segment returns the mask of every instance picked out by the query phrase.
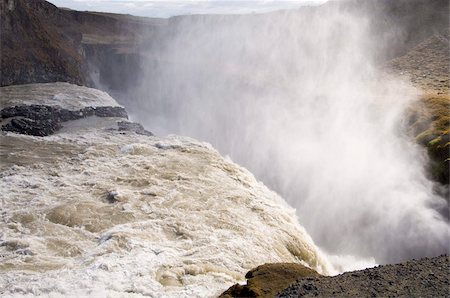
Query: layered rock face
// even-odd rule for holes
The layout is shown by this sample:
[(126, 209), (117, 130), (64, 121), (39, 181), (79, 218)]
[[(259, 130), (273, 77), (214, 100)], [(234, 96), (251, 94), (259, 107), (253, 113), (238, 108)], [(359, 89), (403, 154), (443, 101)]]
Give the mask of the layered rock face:
[(65, 81), (80, 84), (86, 83), (86, 69), (83, 64), (83, 59), (80, 46), (81, 34), (76, 32), (66, 31), (56, 24), (66, 21), (64, 16), (58, 8), (48, 2), (42, 1), (2, 0), (0, 4), (1, 8), (0, 23), (1, 29), (1, 63), (2, 67), (1, 86), (27, 83)]
[[(2, 109), (0, 113), (2, 129), (4, 131), (10, 131), (23, 134), (39, 136), (46, 136), (54, 133), (61, 128), (63, 122), (85, 118), (90, 116), (128, 118), (128, 116), (124, 108), (120, 106), (111, 98), (106, 94), (97, 90), (77, 87), (66, 83), (55, 83), (46, 85), (36, 84), (21, 86), (15, 86), (3, 87), (1, 91), (2, 97)], [(122, 128), (132, 128), (132, 125), (122, 125)], [(95, 96), (106, 100), (100, 102)], [(144, 130), (142, 127), (134, 127), (137, 129)], [(26, 104), (32, 102), (40, 104)]]
[[(144, 28), (151, 28), (153, 21), (149, 19), (127, 16), (82, 12), (60, 9), (46, 1), (40, 0), (33, 1), (19, 0), (0, 0), (1, 12), (0, 23), (2, 56), (1, 54), (2, 75), (0, 81), (0, 86), (19, 84), (54, 82), (60, 81), (92, 86), (96, 83), (101, 83), (107, 87), (114, 85), (118, 88), (125, 88), (129, 80), (135, 79), (127, 75), (114, 75), (110, 68), (122, 69), (122, 73), (129, 73), (133, 70), (138, 74), (139, 55), (135, 46)], [(101, 80), (95, 80), (101, 75)]]
[[(5, 131), (0, 135), (0, 185), (3, 197), (1, 201), (0, 270), (0, 295), (17, 297), (29, 294), (38, 295), (60, 295), (78, 297), (116, 295), (190, 297), (216, 296), (232, 284), (240, 281), (248, 269), (266, 262), (293, 262), (307, 265), (322, 273), (327, 273), (330, 268), (305, 231), (297, 222), (294, 211), (282, 199), (259, 182), (246, 170), (223, 157), (209, 145), (184, 137), (156, 137), (142, 131), (140, 126), (127, 121), (126, 114), (111, 112), (124, 110), (110, 96), (98, 90), (67, 84), (56, 83), (14, 86), (1, 89), (4, 121), (12, 117), (19, 119), (32, 119), (36, 113), (60, 118), (59, 129), (44, 137)], [(95, 112), (67, 119), (65, 115), (87, 110)], [(99, 115), (98, 110), (108, 111)]]

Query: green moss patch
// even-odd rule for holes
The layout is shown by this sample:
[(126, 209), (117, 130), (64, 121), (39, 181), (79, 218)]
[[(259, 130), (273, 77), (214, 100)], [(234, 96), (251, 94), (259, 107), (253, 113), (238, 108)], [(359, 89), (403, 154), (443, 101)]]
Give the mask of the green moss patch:
[(425, 146), (431, 161), (429, 168), (430, 173), (433, 179), (443, 184), (449, 184), (449, 164), (450, 158), (449, 154), (450, 110), (450, 97), (448, 93), (443, 95), (433, 94), (427, 94), (422, 96), (421, 100), (413, 105), (410, 109), (410, 122), (412, 131), (415, 136), (417, 142)]

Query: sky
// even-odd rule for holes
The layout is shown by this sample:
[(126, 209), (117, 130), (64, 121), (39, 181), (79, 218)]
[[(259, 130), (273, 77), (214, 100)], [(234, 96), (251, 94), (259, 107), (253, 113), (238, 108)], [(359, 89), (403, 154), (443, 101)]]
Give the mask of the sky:
[(202, 0), (198, 1), (188, 0), (181, 1), (165, 0), (50, 0), (48, 1), (59, 7), (64, 7), (77, 10), (86, 11), (96, 11), (117, 13), (151, 17), (160, 17), (164, 18), (177, 15), (198, 14), (236, 14), (259, 13), (283, 9), (289, 9), (296, 8), (303, 5), (312, 5), (326, 2), (326, 0), (308, 0), (286, 1), (282, 0), (278, 1), (274, 0), (247, 0), (243, 1), (239, 0)]

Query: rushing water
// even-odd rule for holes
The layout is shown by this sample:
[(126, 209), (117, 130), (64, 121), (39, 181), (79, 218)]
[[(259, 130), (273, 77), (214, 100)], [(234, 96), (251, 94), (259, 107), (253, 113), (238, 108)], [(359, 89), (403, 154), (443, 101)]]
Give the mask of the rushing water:
[[(1, 170), (0, 175), (1, 200), (0, 235), (0, 296), (5, 297), (39, 296), (104, 297), (146, 296), (155, 297), (204, 297), (217, 295), (236, 282), (241, 281), (248, 270), (266, 262), (300, 262), (324, 273), (331, 273), (331, 267), (318, 250), (307, 233), (298, 223), (294, 211), (283, 199), (260, 183), (245, 169), (224, 158), (209, 145), (184, 137), (151, 137), (117, 131), (116, 118), (89, 118), (64, 123), (64, 128), (53, 136), (37, 137), (9, 133), (0, 137)], [(23, 99), (35, 97), (40, 104), (60, 104), (69, 108), (63, 101), (67, 98), (83, 98), (92, 105), (116, 104), (107, 94), (91, 89), (65, 84), (44, 84), (2, 88), (2, 105), (15, 103)]]
[(297, 211), (301, 222), (319, 245), (332, 254), (376, 259), (378, 263), (398, 262), (406, 259), (436, 255), (449, 251), (449, 224), (432, 206), (445, 205), (446, 201), (433, 193), (433, 184), (425, 176), (426, 153), (405, 132), (404, 111), (417, 97), (417, 91), (407, 82), (383, 73), (381, 61), (390, 43), (402, 38), (400, 28), (390, 28), (378, 33), (373, 22), (382, 22), (383, 18), (361, 10), (357, 13), (331, 3), (323, 7), (263, 15), (239, 16), (196, 16), (175, 18), (166, 35), (152, 37), (142, 85), (125, 96), (123, 102), (139, 122), (160, 133), (174, 133), (191, 136), (211, 143), (222, 152), (246, 167), (267, 185), (282, 195)]

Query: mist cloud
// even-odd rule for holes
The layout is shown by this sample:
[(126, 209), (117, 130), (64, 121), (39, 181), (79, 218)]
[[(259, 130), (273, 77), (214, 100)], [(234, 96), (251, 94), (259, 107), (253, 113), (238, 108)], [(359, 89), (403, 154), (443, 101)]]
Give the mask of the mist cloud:
[[(377, 262), (383, 263), (444, 253), (448, 248), (449, 224), (441, 215), (429, 206), (443, 201), (432, 192), (432, 182), (427, 180), (423, 172), (424, 153), (402, 130), (405, 108), (417, 98), (417, 90), (395, 77), (388, 77), (378, 69), (375, 60), (383, 46), (371, 36), (372, 30), (369, 16), (338, 9), (321, 9), (320, 14), (311, 7), (301, 12), (274, 13), (269, 16), (223, 17), (180, 17), (172, 35), (153, 40), (152, 51), (157, 54), (148, 59), (143, 84), (130, 97), (129, 107), (135, 119), (159, 134), (174, 133), (191, 136), (210, 142), (224, 154), (248, 168), (261, 180), (284, 197), (297, 211), (300, 222), (322, 248), (333, 254), (376, 258)], [(386, 32), (385, 41), (395, 37), (396, 31)]]

